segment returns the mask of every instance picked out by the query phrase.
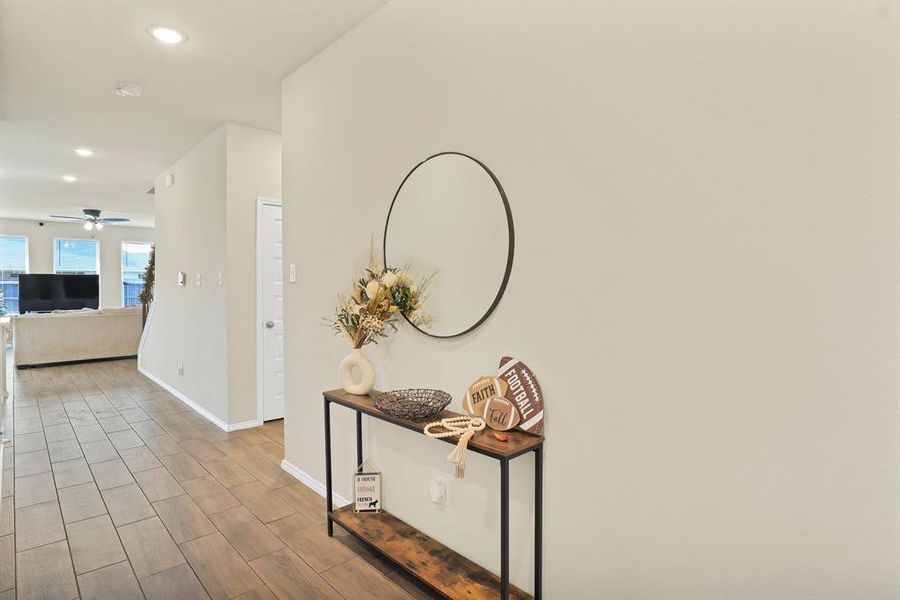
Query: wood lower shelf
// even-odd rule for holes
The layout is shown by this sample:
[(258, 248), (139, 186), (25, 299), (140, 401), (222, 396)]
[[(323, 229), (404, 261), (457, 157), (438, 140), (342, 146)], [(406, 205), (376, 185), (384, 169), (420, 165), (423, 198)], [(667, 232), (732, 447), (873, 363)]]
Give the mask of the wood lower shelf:
[[(395, 563), (444, 597), (452, 600), (461, 599), (481, 600), (496, 599), (500, 597), (500, 582), (499, 577), (411, 526), (386, 512), (374, 513), (355, 513), (351, 505), (332, 511), (330, 515), (333, 521)], [(510, 597), (519, 600), (533, 599), (532, 597), (514, 586), (510, 586)]]

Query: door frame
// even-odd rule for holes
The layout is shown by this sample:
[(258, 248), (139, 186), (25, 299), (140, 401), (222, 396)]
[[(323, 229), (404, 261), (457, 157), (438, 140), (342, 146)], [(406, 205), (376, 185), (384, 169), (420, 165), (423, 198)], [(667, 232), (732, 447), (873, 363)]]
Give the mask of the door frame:
[(255, 235), (256, 257), (256, 308), (255, 315), (257, 335), (256, 351), (257, 397), (257, 421), (261, 425), (265, 422), (264, 417), (264, 351), (263, 328), (264, 320), (263, 313), (262, 258), (261, 238), (262, 212), (264, 206), (276, 206), (283, 209), (281, 200), (263, 197), (256, 197), (256, 231)]

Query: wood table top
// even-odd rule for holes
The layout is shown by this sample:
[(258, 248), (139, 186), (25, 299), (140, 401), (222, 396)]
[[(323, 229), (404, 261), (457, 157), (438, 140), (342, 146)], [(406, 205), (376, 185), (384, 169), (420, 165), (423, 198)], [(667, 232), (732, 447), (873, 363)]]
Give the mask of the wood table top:
[[(494, 430), (487, 428), (475, 434), (468, 444), (469, 450), (497, 459), (507, 459), (514, 458), (542, 446), (544, 441), (543, 436), (516, 430), (507, 431), (508, 441), (502, 442), (494, 437)], [(350, 394), (341, 389), (336, 389), (323, 392), (324, 396), (330, 401), (358, 411), (371, 416), (423, 434), (423, 430), (426, 424), (446, 418), (465, 416), (460, 413), (445, 410), (433, 416), (420, 420), (413, 420), (393, 416), (376, 409), (371, 399), (379, 392), (373, 390), (369, 395), (360, 395)], [(457, 444), (458, 438), (442, 438), (441, 441), (453, 444)]]

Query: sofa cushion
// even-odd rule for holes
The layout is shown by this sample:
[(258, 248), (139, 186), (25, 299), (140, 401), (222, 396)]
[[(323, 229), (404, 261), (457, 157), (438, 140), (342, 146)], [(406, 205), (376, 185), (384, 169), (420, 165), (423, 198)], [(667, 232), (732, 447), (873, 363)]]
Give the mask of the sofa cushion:
[(136, 355), (142, 331), (142, 310), (136, 308), (77, 311), (67, 311), (60, 313), (31, 313), (12, 318), (14, 334), (14, 358), (17, 365), (35, 365)]

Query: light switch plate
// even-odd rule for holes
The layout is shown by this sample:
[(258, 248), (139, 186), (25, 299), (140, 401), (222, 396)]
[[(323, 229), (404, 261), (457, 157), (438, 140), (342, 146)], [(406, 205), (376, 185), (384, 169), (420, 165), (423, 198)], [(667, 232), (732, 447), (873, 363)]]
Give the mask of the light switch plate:
[(174, 184), (175, 179), (174, 174), (175, 173), (170, 173), (166, 175), (165, 182), (166, 187), (172, 187)]
[(179, 270), (178, 275), (178, 286), (185, 286), (186, 282), (186, 273), (184, 272), (180, 272)]
[(195, 285), (199, 287), (200, 285), (201, 287), (201, 274), (199, 273), (197, 273), (195, 277)]
[(221, 286), (223, 285), (224, 281), (224, 275), (222, 271), (218, 272), (218, 285)]
[(289, 264), (289, 282), (291, 283), (295, 283), (296, 281), (296, 266), (294, 263), (290, 263), (292, 264)]

